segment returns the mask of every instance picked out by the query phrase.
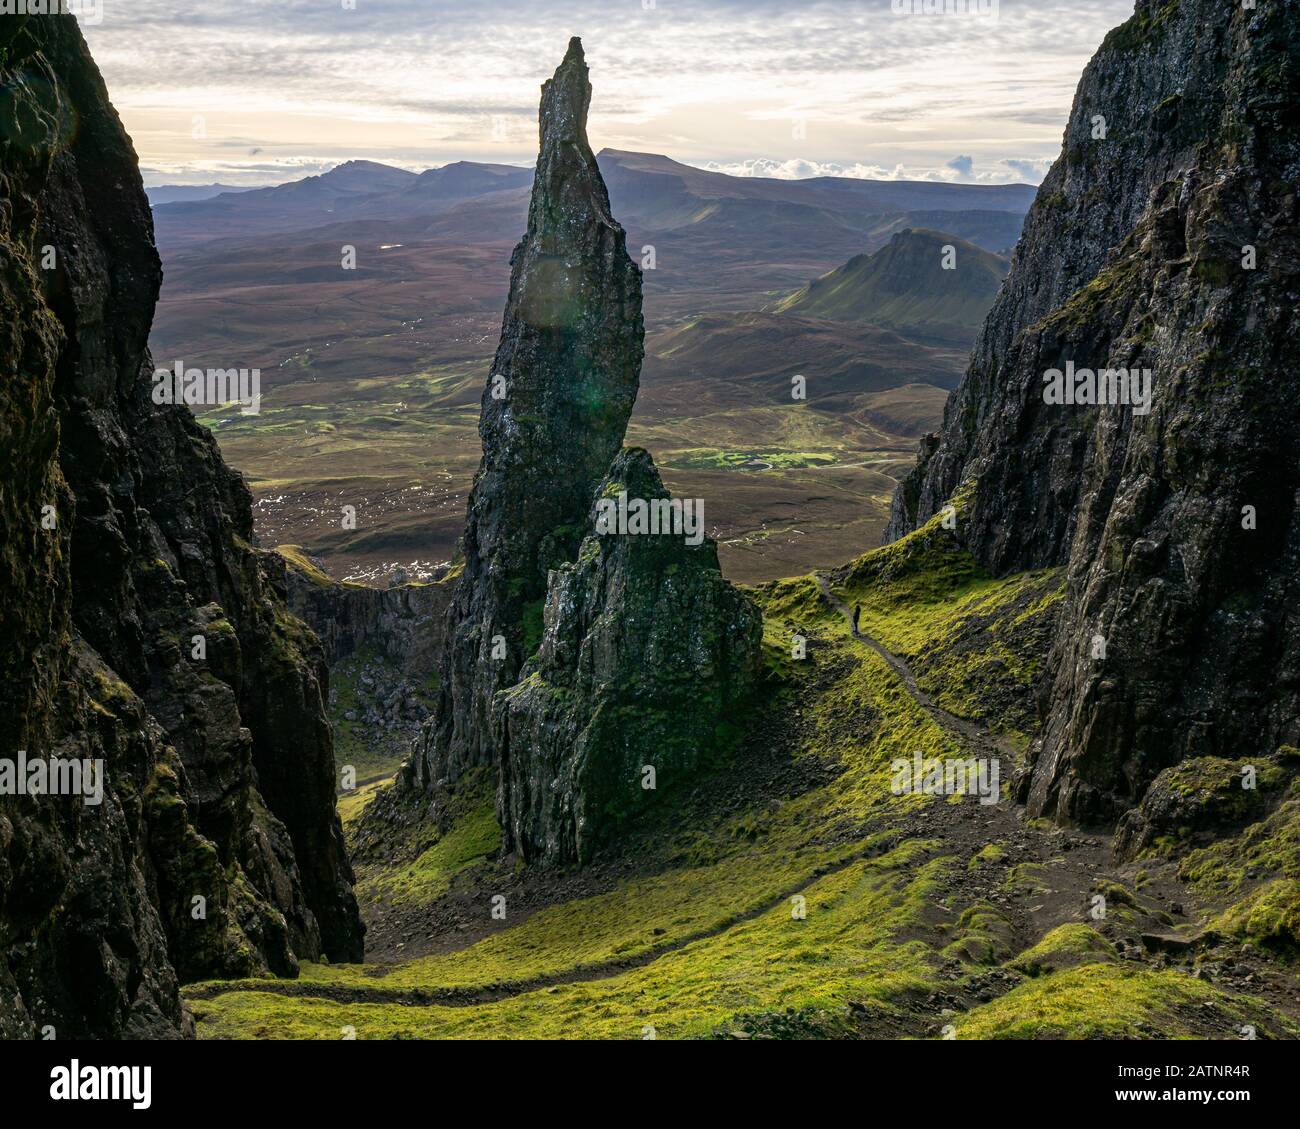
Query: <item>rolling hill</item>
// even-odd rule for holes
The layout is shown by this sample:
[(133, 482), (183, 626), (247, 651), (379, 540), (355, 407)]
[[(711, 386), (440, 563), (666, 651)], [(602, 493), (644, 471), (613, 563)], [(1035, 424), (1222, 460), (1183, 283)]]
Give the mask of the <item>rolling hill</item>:
[(910, 228), (897, 234), (879, 252), (857, 256), (786, 298), (777, 308), (779, 313), (890, 327), (922, 340), (937, 340), (969, 345), (991, 306), (1009, 266), (1007, 260), (946, 232)]

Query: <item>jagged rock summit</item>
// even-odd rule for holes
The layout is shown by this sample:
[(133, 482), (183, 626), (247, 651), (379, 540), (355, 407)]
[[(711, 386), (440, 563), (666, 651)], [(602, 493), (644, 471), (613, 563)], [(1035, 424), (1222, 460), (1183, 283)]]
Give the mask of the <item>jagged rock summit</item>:
[[(573, 39), (560, 67), (541, 92), (539, 157), (526, 234), (515, 251), (500, 343), (482, 400), (483, 455), (468, 506), (463, 569), (447, 618), (439, 708), (406, 766), (392, 804), (413, 790), (439, 819), (447, 796), (467, 770), (486, 764), (495, 775), (506, 846), (530, 860), (583, 861), (657, 790), (642, 790), (642, 765), (660, 764), (666, 788), (703, 764), (728, 738), (721, 712), (739, 702), (754, 684), (760, 635), (758, 613), (719, 573), (715, 546), (683, 534), (602, 537), (594, 528), (593, 507), (614, 482), (669, 503), (648, 453), (620, 453), (638, 387), (644, 337), (640, 269), (630, 260), (585, 130), (591, 90), (580, 40)], [(390, 803), (381, 803), (371, 818), (385, 819)]]
[[(1297, 186), (1300, 169), (1300, 5), (1290, 0), (1250, 7), (1202, 0), (1139, 0), (1134, 17), (1109, 34), (1081, 79), (1060, 157), (1040, 188), (1005, 284), (982, 330), (968, 373), (948, 404), (942, 432), (925, 440), (917, 467), (898, 490), (886, 539), (898, 538), (955, 500), (961, 538), (994, 573), (1064, 565), (1065, 602), (1044, 679), (1044, 728), (1020, 787), (1030, 811), (1084, 824), (1110, 824), (1140, 801), (1158, 774), (1193, 756), (1263, 758), (1300, 741), (1300, 378), (1296, 347), (1300, 268)], [(1108, 377), (1108, 403), (1054, 403), (1044, 388), (1066, 369), (1124, 371), (1150, 381), (1147, 410)]]

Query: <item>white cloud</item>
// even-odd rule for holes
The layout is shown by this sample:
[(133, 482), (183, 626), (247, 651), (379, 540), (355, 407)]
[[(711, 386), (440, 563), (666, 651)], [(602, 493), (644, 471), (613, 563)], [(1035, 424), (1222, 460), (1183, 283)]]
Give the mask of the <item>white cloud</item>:
[[(106, 0), (105, 21), (84, 31), (143, 160), (153, 168), (196, 169), (235, 159), (217, 143), (236, 136), (248, 151), (247, 169), (299, 159), (364, 157), (420, 168), (460, 158), (530, 163), (535, 153), (537, 90), (563, 54), (569, 34), (583, 34), (594, 85), (591, 132), (595, 145), (656, 151), (698, 164), (743, 165), (760, 153), (778, 176), (816, 175), (814, 169), (836, 167), (841, 175), (919, 175), (933, 179), (1026, 179), (1057, 151), (1078, 74), (1107, 31), (1132, 13), (1132, 0), (1001, 0), (999, 21), (894, 15), (889, 0), (661, 0), (649, 11), (633, 0), (492, 0), (360, 0), (352, 11), (331, 0)], [(192, 137), (193, 116), (206, 118), (206, 139)], [(956, 153), (971, 159), (968, 171), (949, 165)]]
[(962, 156), (938, 166), (896, 164), (890, 167), (860, 163), (846, 164), (798, 158), (783, 160), (756, 158), (727, 162), (712, 161), (692, 162), (696, 167), (740, 177), (761, 177), (789, 180), (826, 176), (879, 180), (915, 180), (993, 184), (1004, 183), (1039, 183), (1052, 163), (1052, 159), (1001, 159), (989, 168), (975, 168), (971, 158)]

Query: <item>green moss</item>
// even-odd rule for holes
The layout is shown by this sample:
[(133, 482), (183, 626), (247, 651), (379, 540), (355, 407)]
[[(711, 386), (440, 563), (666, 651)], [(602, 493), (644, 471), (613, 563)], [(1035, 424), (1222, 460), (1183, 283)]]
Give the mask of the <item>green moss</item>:
[(393, 784), (393, 777), (373, 781), (342, 794), (337, 801), (337, 810), (346, 832), (351, 828), (378, 794)]
[(278, 545), (274, 551), (280, 556), (297, 572), (306, 579), (317, 586), (326, 587), (332, 586), (334, 582), (331, 577), (312, 563), (300, 545)]
[(979, 902), (963, 911), (957, 925), (957, 936), (943, 951), (944, 957), (982, 965), (997, 963), (1009, 955), (1013, 948), (1014, 931), (1006, 916), (989, 903)]
[[(650, 964), (610, 978), (552, 986), (476, 1007), (404, 1006), (285, 997), (257, 991), (230, 991), (213, 999), (192, 1001), (202, 1037), (338, 1038), (340, 1029), (352, 1024), (358, 1038), (492, 1038), (641, 1038), (649, 1025), (660, 1039), (704, 1035), (740, 1016), (795, 1007), (843, 1013), (850, 1003), (883, 1021), (899, 1014), (901, 1002), (930, 987), (932, 973), (923, 945), (900, 939), (918, 925), (943, 867), (938, 860), (925, 862), (914, 845), (817, 879), (805, 888), (806, 918), (796, 918), (786, 898), (753, 918), (661, 956)], [(570, 913), (565, 934), (577, 944), (591, 922), (583, 912)], [(480, 974), (517, 977), (519, 968), (513, 964), (484, 967)], [(307, 976), (340, 971), (310, 967)], [(441, 978), (427, 979), (425, 983), (455, 983)], [(501, 933), (476, 948), (508, 936)]]
[[(1062, 597), (1060, 570), (1045, 570), (997, 579), (987, 576), (937, 516), (919, 530), (855, 561), (836, 592), (847, 605), (860, 607), (860, 628), (911, 664), (920, 686), (940, 707), (959, 716), (986, 721), (996, 730), (1013, 736), (1021, 748), (1029, 742), (1024, 732), (1038, 725), (1032, 692), (1039, 676)], [(969, 482), (951, 501), (959, 527), (975, 484)]]
[(770, 623), (774, 628), (783, 630), (789, 623), (811, 627), (820, 623), (833, 623), (839, 616), (830, 609), (822, 598), (816, 581), (811, 575), (754, 586), (745, 590), (764, 612), (765, 624)]
[(1234, 269), (1222, 261), (1199, 258), (1192, 264), (1192, 272), (1194, 277), (1212, 287), (1221, 288), (1227, 285), (1235, 274)]
[(1052, 930), (1036, 944), (1009, 962), (1007, 966), (1030, 977), (1056, 972), (1082, 964), (1111, 961), (1117, 956), (1111, 943), (1089, 926), (1079, 923), (1067, 923)]
[(1003, 882), (1003, 888), (1007, 893), (1018, 896), (1034, 896), (1048, 893), (1050, 889), (1045, 880), (1046, 868), (1042, 863), (1019, 863), (1010, 868)]
[(973, 870), (992, 864), (1000, 862), (1004, 857), (1005, 853), (1000, 844), (990, 842), (972, 857), (968, 865), (968, 869)]
[(492, 800), (488, 797), (467, 812), (408, 864), (376, 871), (361, 867), (360, 892), (365, 899), (382, 901), (394, 905), (429, 904), (448, 891), (457, 875), (500, 849), (502, 835)]
[(1211, 930), (1217, 934), (1255, 943), (1261, 947), (1278, 951), (1291, 956), (1300, 955), (1300, 884), (1291, 879), (1279, 878), (1268, 883), (1218, 916), (1211, 924)]
[(670, 460), (664, 464), (667, 468), (686, 470), (783, 470), (832, 465), (837, 461), (837, 454), (830, 452), (804, 452), (776, 449), (723, 450), (712, 448), (696, 448), (674, 453)]
[(544, 613), (545, 599), (538, 599), (525, 604), (522, 611), (523, 652), (526, 657), (531, 657), (537, 650), (541, 643), (544, 629)]
[(1128, 52), (1139, 50), (1155, 39), (1176, 14), (1178, 9), (1178, 0), (1171, 1), (1153, 13), (1140, 7), (1128, 21), (1109, 32), (1103, 42), (1101, 49)]
[(1105, 897), (1108, 907), (1119, 906), (1136, 907), (1136, 901), (1134, 895), (1120, 883), (1107, 880), (1099, 880), (1093, 883), (1093, 893)]
[[(730, 1031), (781, 1037), (818, 1033), (920, 1034), (933, 1028), (933, 1011), (916, 1002), (952, 989), (951, 958), (967, 966), (965, 974), (1010, 983), (1034, 977), (953, 1022), (960, 1037), (1132, 1037), (1215, 1033), (1247, 1021), (1278, 1032), (1288, 1030), (1273, 1014), (1185, 975), (1117, 964), (1106, 940), (1087, 924), (1061, 925), (1024, 952), (999, 894), (1034, 898), (1058, 883), (1060, 859), (1010, 866), (1001, 841), (960, 847), (905, 836), (903, 819), (934, 798), (892, 795), (890, 763), (899, 757), (961, 755), (967, 751), (919, 706), (888, 662), (849, 632), (844, 618), (826, 605), (812, 576), (759, 586), (751, 592), (763, 611), (769, 694), (755, 706), (759, 727), (798, 715), (788, 756), (817, 783), (702, 819), (688, 792), (667, 795), (651, 817), (643, 873), (593, 895), (537, 908), (508, 901), (503, 926), (468, 947), (389, 966), (303, 966), (299, 990), (320, 990), (319, 998), (276, 994), (255, 980), (208, 987), (213, 999), (189, 993), (202, 1037), (337, 1037), (349, 1025), (360, 1038), (437, 1037), (640, 1038), (648, 1026), (662, 1039)], [(1038, 573), (995, 579), (983, 573), (936, 519), (916, 534), (854, 562), (839, 589), (848, 604), (861, 603), (863, 627), (908, 661), (929, 694), (952, 711), (1003, 718), (1005, 696), (1032, 686), (1061, 597), (1059, 573)], [(453, 891), (459, 913), (472, 895), (487, 918), (499, 846), (490, 779), (466, 781), (442, 833), (431, 822), (412, 827), (395, 852), (402, 862), (358, 863), (362, 899), (420, 908)], [(1264, 946), (1294, 931), (1294, 908), (1283, 887), (1256, 881), (1291, 876), (1295, 863), (1294, 794), (1270, 820), (1240, 836), (1230, 852), (1198, 851), (1184, 861), (1201, 889), (1239, 893), (1214, 928)], [(505, 984), (518, 994), (459, 1007), (419, 1001), (418, 994), (496, 992)], [(1122, 885), (1101, 881), (1112, 921), (1136, 917), (1135, 896)], [(807, 659), (793, 661), (789, 645), (796, 630), (808, 639)], [(969, 483), (954, 501), (960, 522), (974, 487)], [(515, 693), (549, 690), (536, 673)], [(743, 718), (730, 718), (724, 744), (737, 738)]]
[[(1143, 803), (1143, 808), (1158, 813), (1154, 842), (1143, 850), (1143, 855), (1171, 856), (1185, 853), (1188, 845), (1212, 836), (1221, 839), (1226, 829), (1262, 818), (1275, 797), (1292, 779), (1295, 771), (1277, 756), (1246, 761), (1212, 757), (1191, 758), (1161, 772), (1152, 785)], [(1244, 787), (1249, 780), (1254, 787)]]
[(1299, 1028), (1292, 1022), (1254, 1005), (1243, 1003), (1182, 972), (1149, 970), (1106, 963), (1090, 963), (1025, 982), (1005, 995), (952, 1021), (959, 1039), (1134, 1039), (1149, 1038), (1234, 1037), (1241, 1024), (1250, 1023), (1293, 1034)]
[(1295, 882), (1300, 881), (1300, 780), (1292, 782), (1282, 803), (1264, 819), (1251, 825), (1235, 836), (1221, 838), (1208, 846), (1188, 853), (1179, 866), (1179, 876), (1207, 895), (1232, 895), (1258, 880), (1270, 877), (1282, 877)]

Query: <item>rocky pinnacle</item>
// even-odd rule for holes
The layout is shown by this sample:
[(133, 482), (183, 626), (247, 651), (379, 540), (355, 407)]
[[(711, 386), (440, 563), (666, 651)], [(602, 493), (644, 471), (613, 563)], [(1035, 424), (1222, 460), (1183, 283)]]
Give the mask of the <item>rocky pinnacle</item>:
[(553, 78), (543, 85), (540, 108), (540, 147), (526, 233), (512, 255), (512, 276), (499, 347), (483, 393), (480, 425), (483, 453), (469, 500), (463, 544), (464, 570), (448, 615), (439, 708), (408, 767), (407, 782), (434, 793), (474, 765), (495, 763), (489, 718), (493, 693), (514, 683), (540, 622), (549, 569), (572, 559), (583, 536), (592, 493), (620, 449), (637, 392), (644, 340), (640, 270), (627, 255), (624, 229), (612, 218), (608, 195), (585, 131), (591, 88), (580, 39), (574, 38)]

